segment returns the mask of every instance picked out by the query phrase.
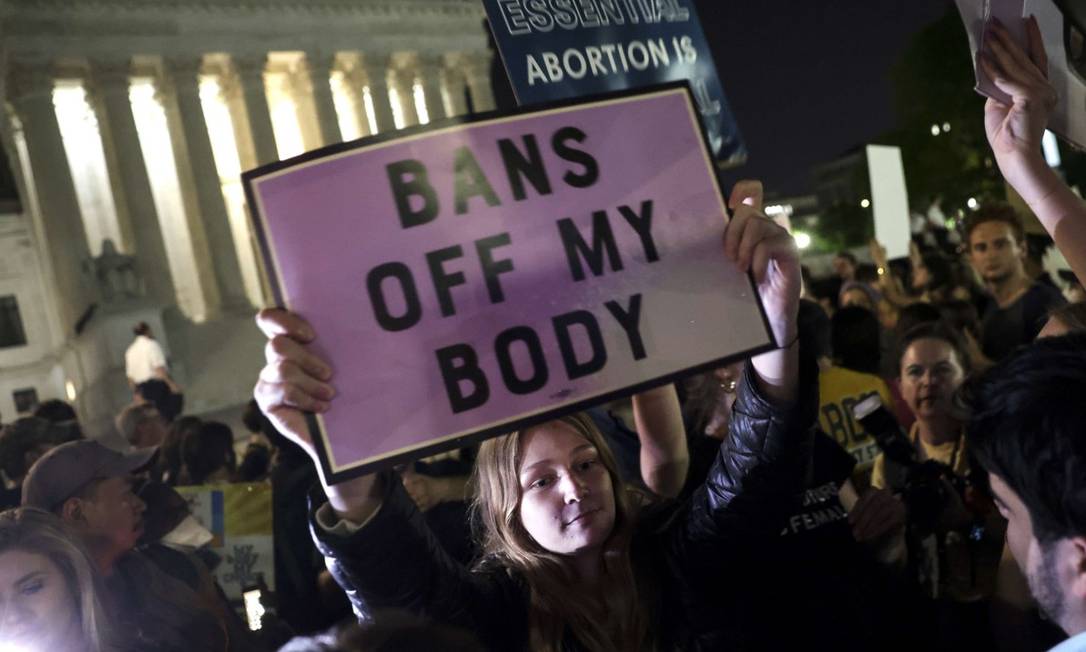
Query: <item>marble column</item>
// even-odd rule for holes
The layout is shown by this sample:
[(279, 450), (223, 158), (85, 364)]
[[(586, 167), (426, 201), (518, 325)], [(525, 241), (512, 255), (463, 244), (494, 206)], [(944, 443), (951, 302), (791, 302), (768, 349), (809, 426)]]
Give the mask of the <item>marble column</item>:
[(53, 101), (54, 80), (51, 65), (39, 62), (29, 63), (11, 62), (8, 96), (22, 124), (40, 205), (45, 249), (52, 267), (56, 283), (58, 311), (65, 338), (70, 337), (77, 321), (91, 305), (97, 303), (99, 294), (97, 285), (84, 269), (90, 262), (90, 251)]
[(318, 51), (306, 52), (305, 61), (309, 81), (315, 106), (317, 122), (324, 145), (342, 142), (343, 138), (340, 129), (330, 81), (331, 75), (336, 63), (336, 55), (323, 53)]
[(414, 84), (416, 76), (414, 66), (407, 68), (394, 68), (392, 76), (399, 102), (405, 128), (419, 124), (419, 118), (416, 108), (414, 96)]
[(389, 54), (375, 53), (365, 53), (362, 59), (362, 65), (365, 71), (367, 82), (374, 111), (378, 133), (382, 133), (396, 129), (390, 102), (388, 83), (390, 59)]
[(418, 70), (424, 92), (425, 104), (430, 121), (440, 120), (446, 117), (445, 105), (443, 94), (443, 83), (442, 76), (444, 63), (442, 55), (429, 54), (420, 56)]
[(363, 89), (366, 85), (365, 72), (356, 60), (347, 59), (342, 69), (343, 79), (343, 90), (348, 96), (356, 122), (356, 128), (361, 136), (372, 135), (366, 106), (363, 96)]
[(468, 113), (468, 109), (466, 93), (467, 87), (466, 77), (462, 69), (457, 66), (451, 66), (444, 69), (449, 102), (448, 109), (448, 114), (450, 117), (461, 116)]
[(279, 159), (267, 96), (264, 75), (268, 56), (264, 53), (253, 55), (231, 55), (237, 73), (245, 103), (257, 164), (262, 165), (280, 160)]
[(493, 110), (496, 106), (491, 84), (490, 73), (493, 54), (488, 51), (475, 51), (467, 54), (463, 60), (463, 68), (472, 99), (474, 110), (478, 112)]
[(186, 157), (179, 157), (178, 165), (188, 166), (181, 177), (191, 179), (195, 203), (206, 238), (207, 248), (214, 274), (214, 280), (224, 310), (247, 310), (252, 307), (246, 296), (234, 240), (200, 96), (199, 79), (202, 63), (201, 57), (195, 56), (190, 58), (171, 58), (163, 61), (177, 101), (177, 115)]
[(172, 305), (176, 303), (176, 295), (170, 270), (160, 222), (154, 200), (130, 99), (131, 70), (129, 60), (93, 61), (91, 70), (93, 94), (98, 100), (105, 128), (101, 130), (104, 138), (108, 137), (112, 142), (103, 147), (114, 151), (117, 176), (134, 241), (134, 252), (140, 277), (144, 280), (148, 298), (161, 305)]

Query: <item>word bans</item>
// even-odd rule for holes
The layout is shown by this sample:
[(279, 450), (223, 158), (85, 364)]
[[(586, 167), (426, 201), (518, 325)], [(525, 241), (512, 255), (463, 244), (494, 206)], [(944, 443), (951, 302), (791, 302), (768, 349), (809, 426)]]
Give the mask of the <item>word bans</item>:
[[(387, 164), (386, 171), (402, 229), (406, 229), (433, 222), (442, 211), (443, 203), (437, 188), (431, 183), (429, 170), (423, 161), (416, 159), (404, 159)], [(527, 186), (531, 186), (538, 196), (553, 194), (552, 181), (535, 135), (526, 133), (521, 139), (523, 146), (518, 146), (512, 139), (502, 138), (495, 143), (502, 164), (513, 201), (523, 201), (529, 197)], [(470, 211), (472, 199), (481, 199), (489, 208), (503, 205), (491, 178), (487, 176), (471, 149), (463, 145), (454, 152), (451, 170), (442, 170), (441, 178), (451, 182), (453, 212), (461, 216)], [(568, 187), (580, 189), (592, 186), (599, 179), (599, 164), (591, 154), (572, 145), (583, 143), (588, 136), (578, 128), (566, 126), (558, 129), (551, 135), (550, 146), (555, 156), (572, 165), (561, 174), (560, 178)]]
[[(500, 378), (505, 388), (513, 394), (524, 395), (543, 389), (551, 377), (539, 334), (529, 326), (515, 326), (498, 333), (493, 344)], [(566, 378), (572, 380), (598, 372), (607, 364), (608, 356), (601, 328), (595, 314), (586, 310), (576, 310), (553, 317), (550, 322), (561, 355)], [(470, 344), (458, 343), (434, 351), (452, 411), (458, 413), (484, 406), (490, 397), (490, 377), (480, 364), (478, 353)], [(642, 299), (640, 293), (631, 296), (625, 306), (616, 301), (608, 301), (603, 306), (625, 332), (633, 359), (640, 360), (647, 357), (640, 330)], [(514, 363), (513, 347), (526, 349), (531, 369), (520, 375)], [(574, 332), (580, 332), (589, 344), (591, 355), (586, 359), (578, 359), (574, 343)]]

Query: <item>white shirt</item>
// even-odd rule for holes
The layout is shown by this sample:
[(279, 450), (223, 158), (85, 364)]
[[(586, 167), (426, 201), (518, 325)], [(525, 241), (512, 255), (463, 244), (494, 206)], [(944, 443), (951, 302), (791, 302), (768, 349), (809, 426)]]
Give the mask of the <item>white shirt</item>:
[(1053, 648), (1048, 652), (1086, 652), (1086, 630), (1072, 637)]
[(155, 340), (140, 334), (126, 350), (125, 357), (126, 374), (136, 385), (156, 377), (155, 370), (160, 367), (165, 368), (167, 364), (163, 349)]

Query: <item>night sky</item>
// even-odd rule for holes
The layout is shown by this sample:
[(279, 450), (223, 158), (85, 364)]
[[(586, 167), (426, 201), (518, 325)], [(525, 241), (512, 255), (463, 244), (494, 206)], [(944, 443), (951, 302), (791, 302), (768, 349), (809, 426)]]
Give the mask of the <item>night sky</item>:
[(761, 178), (770, 194), (810, 191), (807, 174), (812, 165), (831, 159), (895, 126), (891, 85), (887, 73), (906, 47), (909, 37), (953, 7), (951, 0), (739, 0), (699, 0), (695, 2), (729, 102), (748, 148), (748, 163), (724, 176), (730, 181), (739, 178)]

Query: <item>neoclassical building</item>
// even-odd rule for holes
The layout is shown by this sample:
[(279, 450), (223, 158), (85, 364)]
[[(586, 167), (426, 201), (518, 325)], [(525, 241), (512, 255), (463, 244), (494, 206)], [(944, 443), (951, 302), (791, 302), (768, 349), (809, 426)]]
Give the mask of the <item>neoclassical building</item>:
[(253, 310), (270, 302), (240, 183), (239, 172), (325, 145), (494, 106), (483, 11), (478, 0), (0, 0), (0, 136), (18, 198), (0, 203), (0, 415), (7, 422), (38, 399), (71, 399), (92, 435), (110, 430), (112, 416), (131, 399), (123, 374), (123, 354), (134, 322), (148, 321), (169, 352), (174, 372), (186, 389), (187, 413), (209, 414), (232, 410), (247, 400), (263, 359), (263, 342), (252, 322)]

